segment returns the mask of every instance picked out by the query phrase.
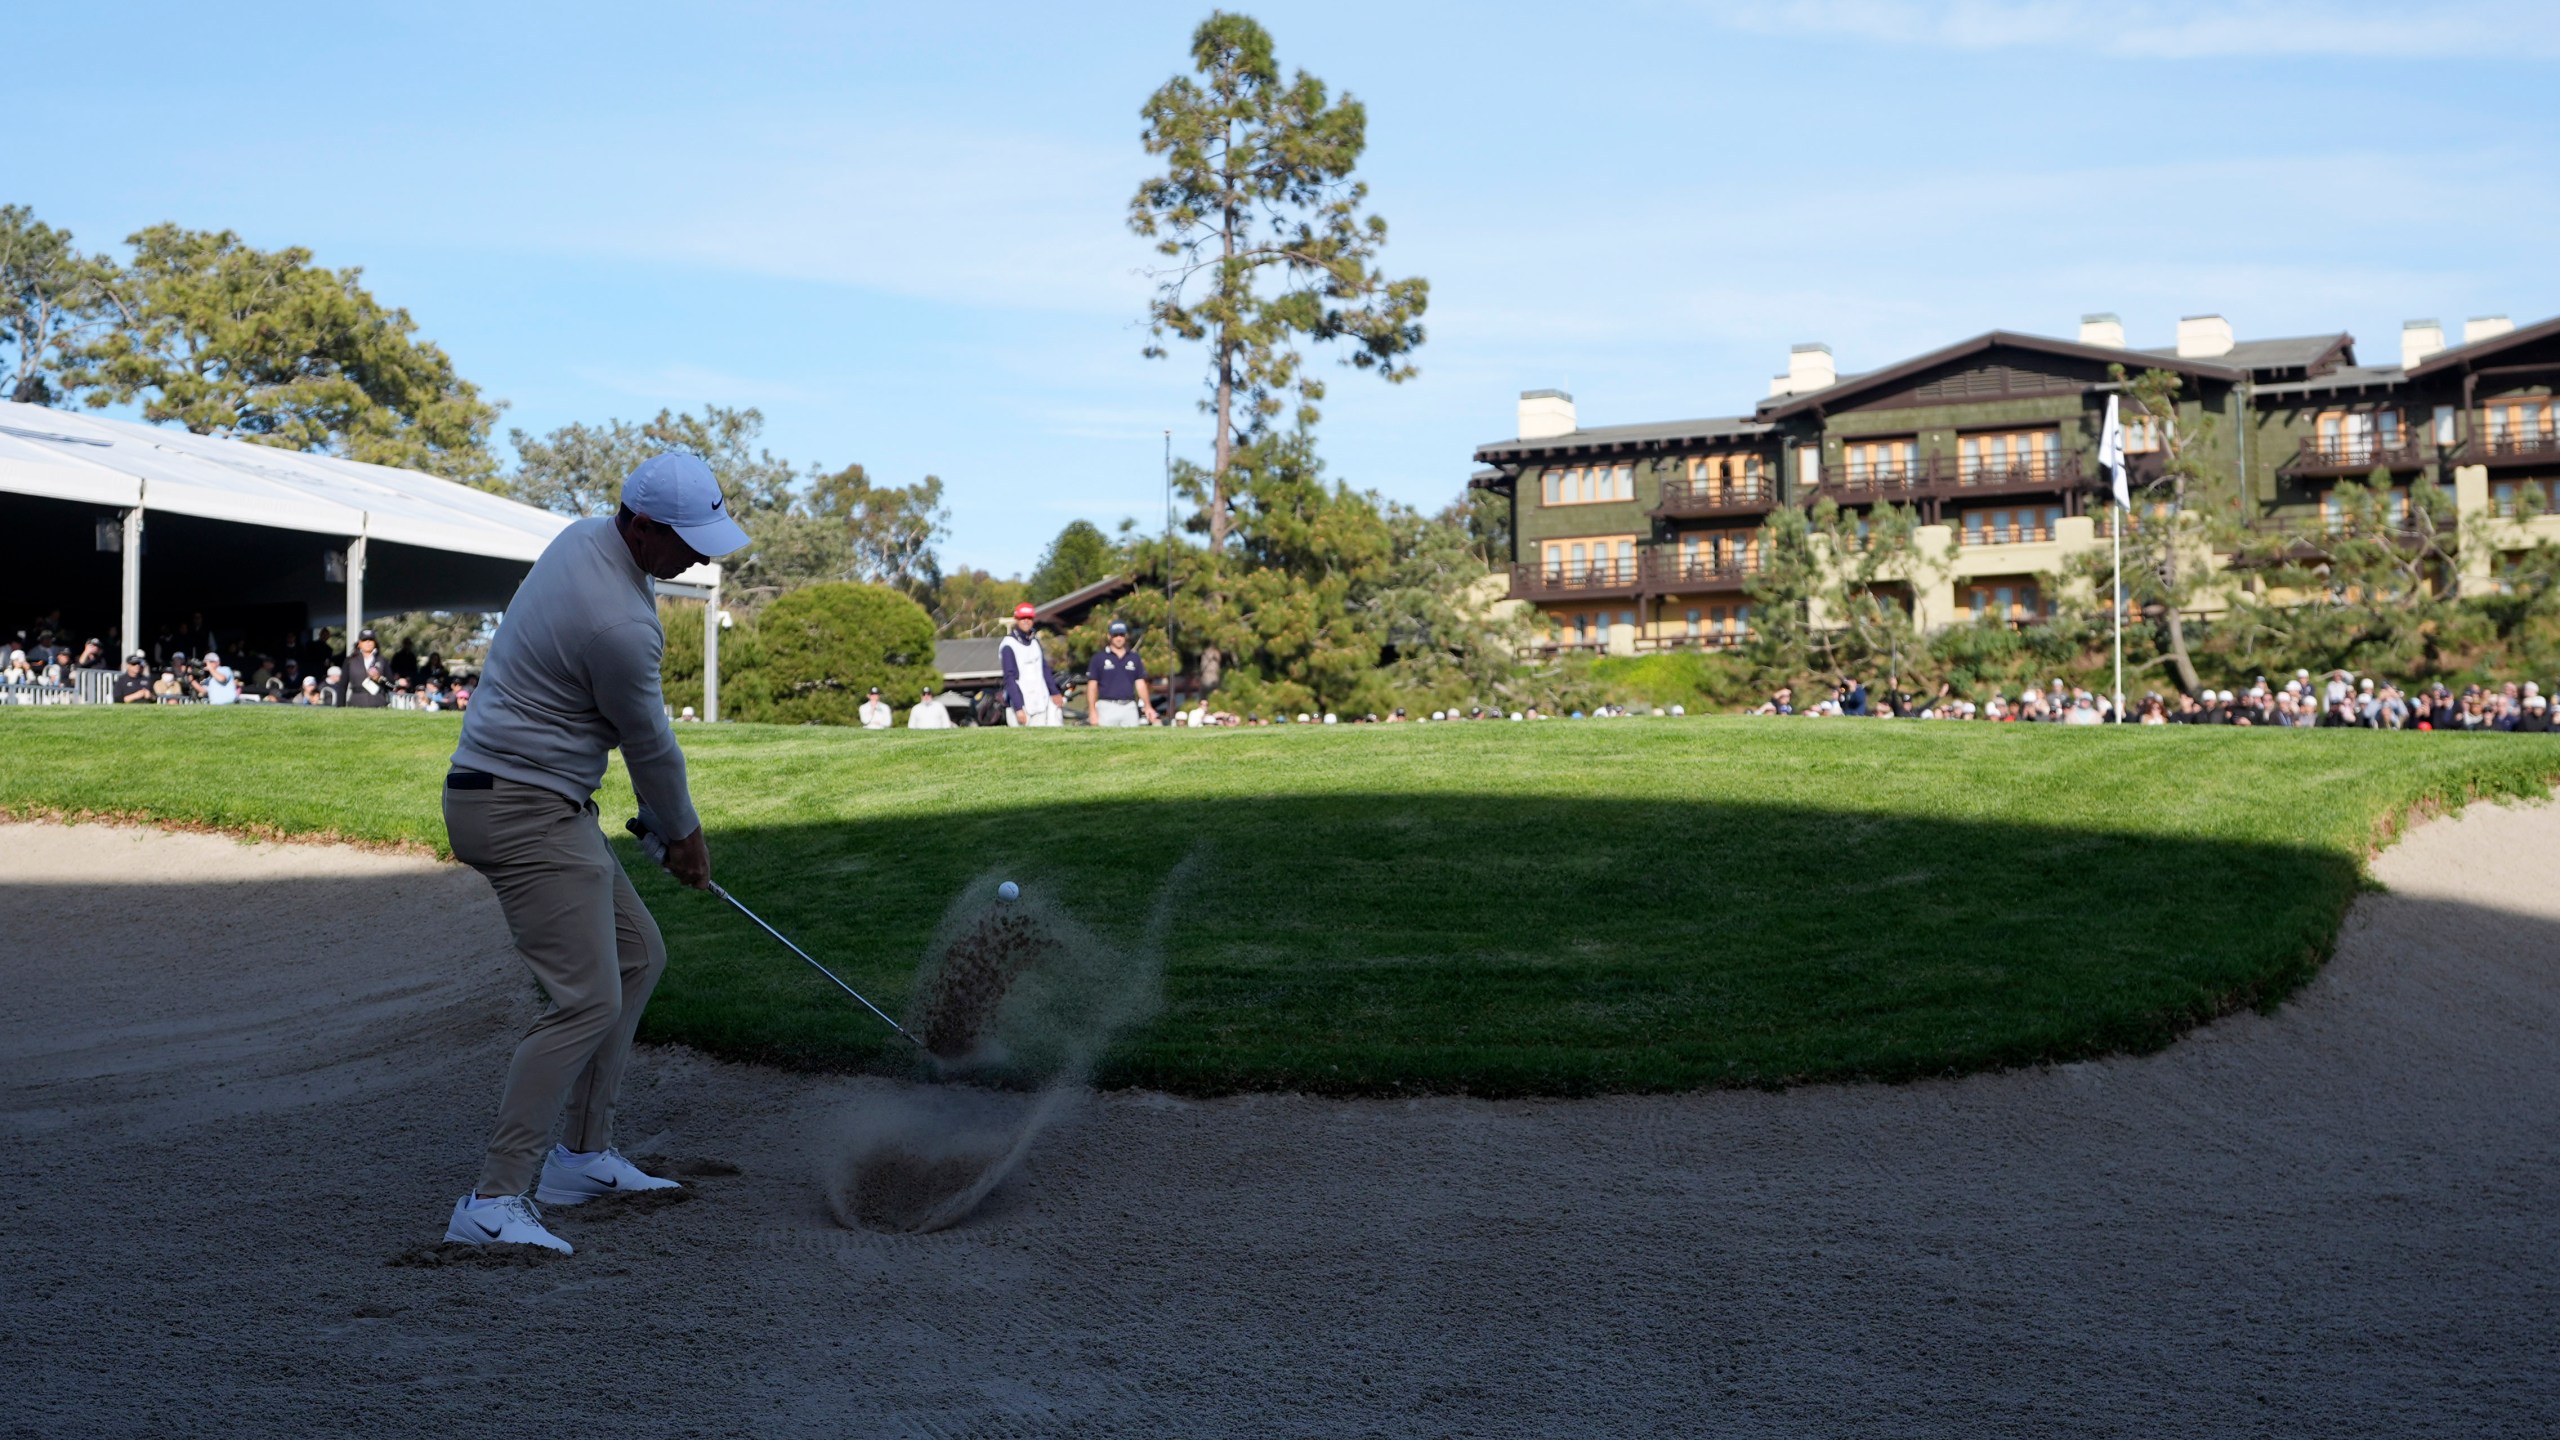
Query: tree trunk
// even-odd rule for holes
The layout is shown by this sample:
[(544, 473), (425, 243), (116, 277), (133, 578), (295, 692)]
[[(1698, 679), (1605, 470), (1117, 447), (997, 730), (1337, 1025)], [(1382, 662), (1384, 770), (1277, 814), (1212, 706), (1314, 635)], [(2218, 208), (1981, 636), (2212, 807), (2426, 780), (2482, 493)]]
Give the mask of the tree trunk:
[[(1222, 556), (1229, 526), (1227, 479), (1233, 453), (1234, 345), (1227, 332), (1227, 322), (1221, 322), (1217, 337), (1217, 378), (1215, 396), (1215, 444), (1208, 520), (1212, 577), (1217, 573), (1217, 561)], [(1223, 653), (1214, 642), (1204, 645), (1200, 653), (1200, 682), (1203, 693), (1217, 689), (1223, 674)], [(1222, 258), (1231, 263), (1235, 255), (1239, 216), (1232, 204), (1222, 212)], [(1211, 615), (1222, 613), (1224, 599), (1213, 579), (1208, 598)], [(1229, 176), (1231, 194), (1238, 180)], [(1221, 282), (1226, 282), (1228, 272), (1222, 267)], [(1227, 153), (1233, 155), (1232, 142)]]
[(2192, 695), (2200, 689), (2201, 683), (2193, 666), (2184, 635), (2179, 605), (2178, 577), (2179, 567), (2177, 546), (2182, 533), (2184, 510), (2184, 483), (2182, 478), (2174, 487), (2170, 523), (2163, 527), (2161, 571), (2164, 591), (2164, 622), (2167, 639), (2167, 654), (2183, 692)]

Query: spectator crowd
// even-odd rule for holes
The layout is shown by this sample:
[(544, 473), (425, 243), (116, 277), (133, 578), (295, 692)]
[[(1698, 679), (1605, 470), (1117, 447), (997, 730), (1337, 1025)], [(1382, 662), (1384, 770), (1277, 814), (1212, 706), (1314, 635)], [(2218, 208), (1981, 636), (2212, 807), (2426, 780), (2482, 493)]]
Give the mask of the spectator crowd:
[(2389, 680), (2338, 669), (2317, 678), (2304, 669), (2278, 684), (2259, 675), (2247, 691), (2207, 688), (2171, 699), (2153, 692), (2128, 705), (2129, 715), (2118, 716), (2109, 697), (2053, 679), (2048, 689), (2024, 688), (2013, 696), (1994, 688), (1978, 701), (1943, 685), (1931, 698), (1899, 693), (1873, 697), (1861, 681), (1845, 680), (1801, 708), (1792, 687), (1783, 687), (1749, 713), (1766, 715), (1863, 716), (2064, 724), (2175, 724), (2294, 728), (2345, 728), (2544, 733), (2555, 729), (2550, 701), (2536, 681), (2468, 686), (2458, 692), (2442, 682), (2405, 688)]
[(14, 633), (0, 662), (0, 702), (85, 699), (120, 704), (261, 704), (416, 710), (465, 709), (470, 699), (470, 675), (450, 669), (437, 653), (417, 654), (407, 645), (384, 653), (373, 630), (361, 630), (348, 653), (333, 653), (320, 631), (307, 640), (290, 634), (271, 649), (250, 650), (247, 638), (223, 642), (204, 627), (201, 615), (163, 635), (154, 645), (118, 656), (97, 636), (79, 638), (62, 628), (58, 612)]

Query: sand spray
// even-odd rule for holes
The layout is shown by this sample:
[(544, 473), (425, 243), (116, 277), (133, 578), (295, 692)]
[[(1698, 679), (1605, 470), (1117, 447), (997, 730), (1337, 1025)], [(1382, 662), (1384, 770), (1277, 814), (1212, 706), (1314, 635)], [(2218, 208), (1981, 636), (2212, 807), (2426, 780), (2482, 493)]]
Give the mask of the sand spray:
[(1010, 903), (996, 898), (1001, 876), (991, 873), (972, 882), (950, 906), (920, 964), (907, 1023), (930, 1050), (926, 1075), (893, 1097), (861, 1101), (839, 1116), (821, 1153), (820, 1180), (839, 1224), (911, 1234), (943, 1229), (965, 1217), (1021, 1162), (1040, 1132), (1081, 1105), (1093, 1067), (1115, 1037), (1149, 1017), (1161, 1002), (1163, 954), (1175, 908), (1201, 858), (1196, 849), (1160, 881), (1143, 934), (1135, 944), (1115, 944), (1093, 933), (1035, 884)]

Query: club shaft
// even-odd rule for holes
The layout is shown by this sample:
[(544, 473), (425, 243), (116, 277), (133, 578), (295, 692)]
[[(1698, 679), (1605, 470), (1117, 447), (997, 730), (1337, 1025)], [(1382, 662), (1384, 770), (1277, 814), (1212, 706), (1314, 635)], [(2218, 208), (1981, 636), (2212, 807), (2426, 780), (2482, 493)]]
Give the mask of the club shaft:
[(923, 1049), (923, 1042), (821, 963), (816, 960), (715, 882), (710, 884), (710, 891), (734, 907), (743, 915), (802, 960), (816, 970), (898, 1033)]

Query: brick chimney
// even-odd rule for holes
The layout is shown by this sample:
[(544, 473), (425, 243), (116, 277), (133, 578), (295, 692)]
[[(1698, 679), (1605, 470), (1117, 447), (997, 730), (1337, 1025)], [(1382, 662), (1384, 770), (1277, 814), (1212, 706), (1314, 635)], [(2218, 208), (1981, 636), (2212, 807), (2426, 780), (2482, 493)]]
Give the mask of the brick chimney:
[(2177, 330), (2176, 353), (2181, 358), (2210, 359), (2229, 354), (2235, 344), (2232, 326), (2221, 314), (2181, 317)]
[(2081, 316), (2079, 328), (2079, 342), (2086, 345), (2120, 349), (2125, 347), (2124, 329), (2118, 316), (2112, 313), (2094, 313)]
[(1557, 389), (1538, 389), (1521, 392), (1518, 404), (1518, 437), (1524, 439), (1552, 438), (1572, 433), (1578, 428), (1575, 403), (1571, 394)]
[(2404, 322), (2401, 340), (2401, 366), (2405, 369), (2413, 367), (2446, 348), (2443, 327), (2435, 319), (2415, 319)]

